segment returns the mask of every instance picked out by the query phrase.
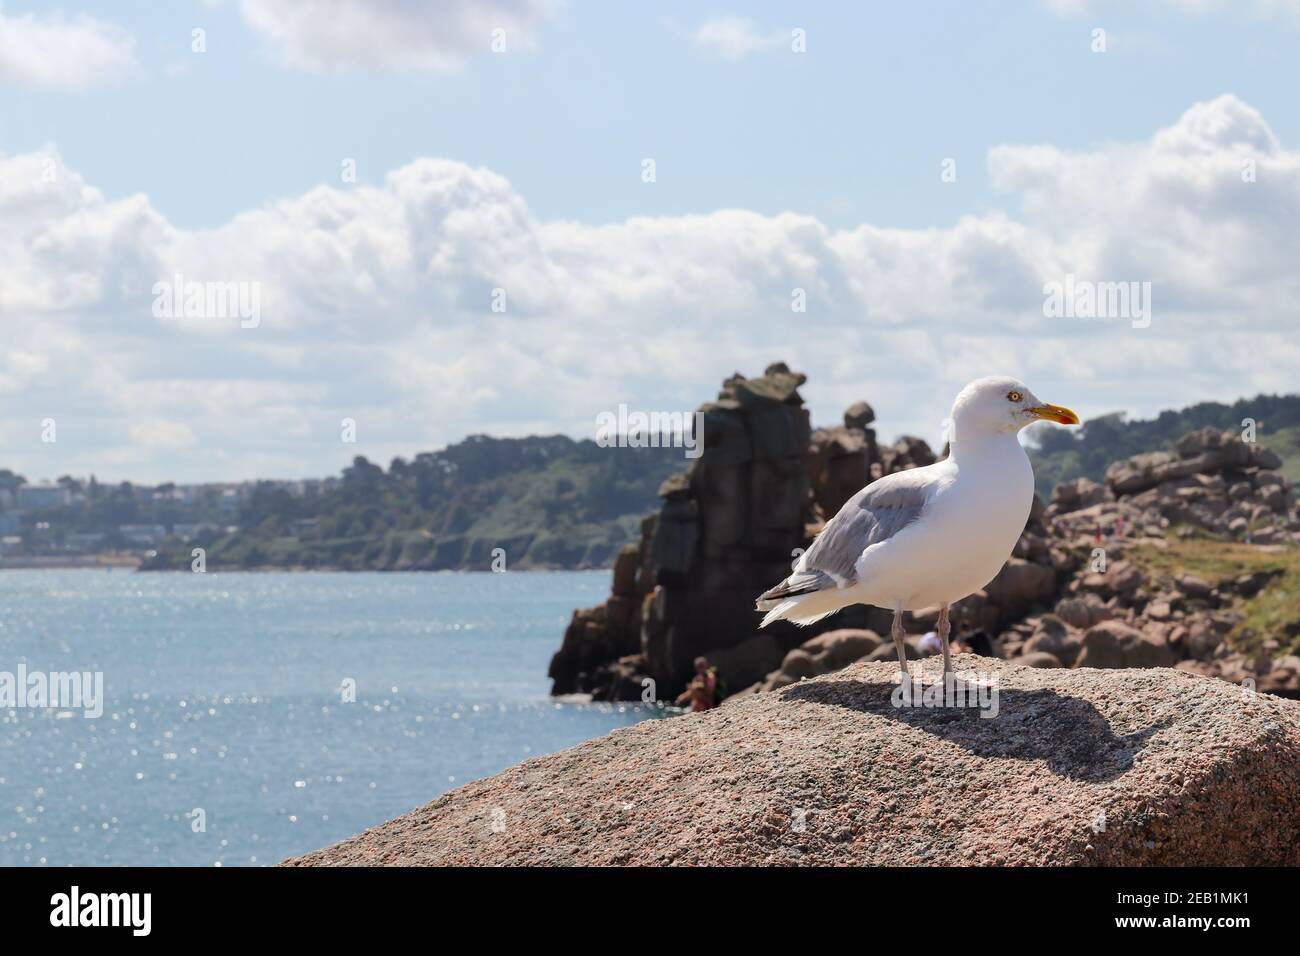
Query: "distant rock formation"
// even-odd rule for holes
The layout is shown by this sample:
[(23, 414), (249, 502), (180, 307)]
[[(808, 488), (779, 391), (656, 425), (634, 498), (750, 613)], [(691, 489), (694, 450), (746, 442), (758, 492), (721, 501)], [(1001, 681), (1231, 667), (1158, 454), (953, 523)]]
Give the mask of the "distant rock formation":
[[(1088, 481), (1088, 504), (1072, 501), (1068, 487), (1060, 501), (1053, 495), (1061, 513), (1087, 509), (1086, 518), (1105, 515), (1112, 527), (1115, 521), (1142, 521), (1144, 527), (1159, 527), (1162, 522), (1190, 525), (1233, 538), (1261, 544), (1292, 540), (1290, 522), (1295, 503), (1288, 480), (1277, 470), (1282, 460), (1270, 449), (1243, 441), (1240, 432), (1206, 427), (1183, 436), (1176, 444), (1176, 452), (1151, 452), (1112, 464), (1106, 472), (1106, 494)], [(1121, 501), (1125, 507), (1110, 506), (1112, 501)], [(1075, 484), (1082, 490), (1085, 478)]]
[[(1117, 670), (1036, 669), (964, 654), (954, 660), (958, 672), (974, 670), (997, 687), (996, 711), (894, 706), (894, 663), (859, 663), (837, 673), (729, 702), (715, 711), (637, 724), (458, 788), (426, 806), (332, 846), (285, 862), (289, 865), (1093, 865), (1120, 866), (1300, 865), (1300, 705), (1173, 669)], [(932, 658), (917, 666), (928, 683), (938, 680), (940, 663)]]
[(1196, 475), (1210, 475), (1226, 472), (1240, 480), (1252, 471), (1278, 469), (1281, 465), (1281, 459), (1269, 449), (1244, 442), (1239, 431), (1230, 429), (1221, 431), (1210, 426), (1184, 435), (1177, 443), (1175, 452), (1158, 451), (1137, 455), (1109, 466), (1106, 473), (1106, 484), (1115, 495), (1135, 494), (1154, 489), (1163, 484), (1189, 478)]
[[(759, 633), (754, 597), (786, 575), (823, 520), (873, 477), (936, 460), (924, 441), (912, 437), (881, 449), (870, 427), (874, 414), (864, 401), (846, 411), (844, 425), (813, 432), (798, 389), (807, 378), (776, 362), (754, 379), (738, 373), (725, 381), (717, 400), (702, 406), (704, 447), (688, 473), (663, 484), (661, 510), (644, 524), (641, 545), (624, 550), (617, 561), (612, 596), (600, 607), (577, 611), (548, 670), (555, 694), (590, 692), (598, 699), (640, 699), (648, 687), (659, 700), (675, 696), (690, 678), (694, 658), (711, 653), (725, 664), (724, 676), (731, 690), (753, 683), (779, 664), (787, 650), (825, 627), (801, 631), (786, 623)], [(855, 617), (837, 616), (838, 626), (879, 622), (872, 610), (861, 607)]]

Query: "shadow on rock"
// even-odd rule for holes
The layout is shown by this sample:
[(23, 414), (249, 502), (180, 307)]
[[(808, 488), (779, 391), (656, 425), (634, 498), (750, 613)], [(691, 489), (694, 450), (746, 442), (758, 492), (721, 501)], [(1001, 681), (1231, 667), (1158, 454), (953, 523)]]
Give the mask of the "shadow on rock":
[(838, 707), (897, 720), (944, 739), (982, 757), (1042, 761), (1055, 775), (1090, 782), (1106, 782), (1125, 775), (1147, 740), (1168, 722), (1159, 722), (1130, 734), (1117, 735), (1107, 720), (1089, 701), (1047, 689), (998, 688), (996, 717), (983, 717), (975, 707), (943, 707), (895, 706), (892, 700), (895, 682), (835, 681), (802, 682), (776, 692), (786, 699)]

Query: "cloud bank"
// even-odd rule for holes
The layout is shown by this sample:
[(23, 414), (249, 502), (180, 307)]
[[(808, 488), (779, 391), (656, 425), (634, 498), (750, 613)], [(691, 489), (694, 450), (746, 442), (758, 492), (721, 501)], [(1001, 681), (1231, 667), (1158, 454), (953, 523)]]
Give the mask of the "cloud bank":
[[(715, 392), (720, 378), (783, 358), (811, 375), (805, 393), (819, 422), (833, 421), (853, 399), (872, 401), (886, 439), (906, 430), (936, 441), (953, 395), (969, 379), (998, 371), (1020, 375), (1045, 397), (1091, 415), (1124, 408), (1140, 414), (1207, 399), (1296, 389), (1300, 350), (1296, 319), (1300, 152), (1283, 148), (1259, 112), (1229, 95), (1197, 105), (1146, 141), (1069, 151), (1046, 145), (998, 146), (987, 155), (992, 181), (1018, 199), (1018, 212), (969, 215), (948, 229), (829, 228), (812, 216), (725, 210), (690, 216), (640, 217), (610, 225), (538, 220), (504, 177), (447, 159), (422, 159), (391, 172), (380, 187), (322, 187), (240, 215), (216, 230), (179, 230), (142, 195), (111, 201), (62, 164), (54, 148), (0, 159), (0, 317), (6, 340), (0, 355), (0, 464), (35, 478), (69, 473), (148, 480), (327, 475), (359, 452), (380, 461), (453, 442), (472, 432), (594, 434), (596, 415), (624, 403), (641, 410), (688, 410)], [(1150, 281), (1153, 301), (1151, 327), (1139, 330), (1123, 319), (1046, 318), (1043, 285), (1069, 274), (1092, 281)], [(235, 315), (155, 314), (156, 287), (178, 275), (186, 282), (258, 284), (261, 322), (247, 329)], [(339, 442), (344, 417), (357, 421), (357, 445)], [(40, 442), (44, 418), (58, 421), (57, 443)], [(791, 311), (798, 289), (806, 298), (806, 312)]]

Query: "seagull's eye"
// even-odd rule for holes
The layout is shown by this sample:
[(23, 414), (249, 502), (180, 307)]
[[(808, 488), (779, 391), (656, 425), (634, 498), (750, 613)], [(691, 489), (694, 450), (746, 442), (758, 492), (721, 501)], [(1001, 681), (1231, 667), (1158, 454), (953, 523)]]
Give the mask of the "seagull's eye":
[(1012, 402), (1019, 402), (1024, 398), (1021, 392), (1013, 390), (1014, 391), (1009, 392), (1007, 396), (1008, 400)]

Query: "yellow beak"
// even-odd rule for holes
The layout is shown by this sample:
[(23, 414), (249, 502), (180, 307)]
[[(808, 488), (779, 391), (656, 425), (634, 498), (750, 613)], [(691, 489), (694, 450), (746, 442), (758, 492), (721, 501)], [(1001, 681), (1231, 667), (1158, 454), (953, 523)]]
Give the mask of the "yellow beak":
[(1073, 411), (1065, 407), (1051, 404), (1045, 404), (1040, 406), (1028, 408), (1029, 412), (1039, 418), (1067, 425), (1076, 425), (1080, 423), (1078, 415)]

